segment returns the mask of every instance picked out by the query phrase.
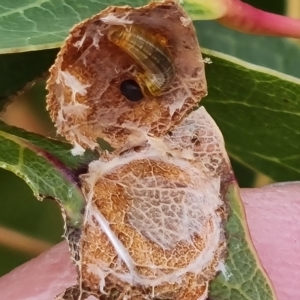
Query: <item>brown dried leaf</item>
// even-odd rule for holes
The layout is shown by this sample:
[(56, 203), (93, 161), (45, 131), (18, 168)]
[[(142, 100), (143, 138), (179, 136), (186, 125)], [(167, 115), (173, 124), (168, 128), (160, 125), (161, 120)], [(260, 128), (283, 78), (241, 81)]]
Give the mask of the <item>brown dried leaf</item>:
[[(122, 7), (110, 7), (90, 19), (75, 26), (63, 46), (54, 65), (51, 69), (51, 75), (47, 87), (49, 91), (48, 100), (48, 109), (52, 118), (56, 125), (59, 133), (63, 135), (72, 143), (79, 143), (82, 147), (98, 148), (97, 138), (104, 138), (111, 146), (120, 150), (128, 149), (146, 139), (145, 135), (156, 136), (161, 136), (181, 120), (184, 115), (197, 104), (206, 93), (206, 83), (204, 71), (204, 65), (193, 25), (181, 7), (171, 0), (163, 3), (154, 2), (140, 8)], [(158, 96), (145, 96), (141, 102), (132, 102), (128, 100), (121, 94), (120, 85), (124, 80), (137, 78), (136, 73), (142, 72), (140, 63), (135, 60), (119, 47), (108, 40), (107, 35), (111, 27), (116, 25), (131, 30), (130, 26), (140, 26), (146, 33), (139, 38), (146, 40), (156, 39), (158, 44), (166, 43), (166, 48), (175, 69), (175, 76), (168, 85), (168, 89)], [(136, 43), (136, 37), (132, 35), (131, 42)], [(165, 74), (152, 74), (157, 76)], [(130, 42), (126, 39), (125, 44)]]

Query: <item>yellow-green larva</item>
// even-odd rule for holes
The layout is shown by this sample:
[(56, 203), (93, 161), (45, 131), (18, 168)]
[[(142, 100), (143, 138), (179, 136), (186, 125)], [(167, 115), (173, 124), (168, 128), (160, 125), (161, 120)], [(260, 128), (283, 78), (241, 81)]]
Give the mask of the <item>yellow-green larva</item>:
[(140, 85), (145, 95), (150, 96), (158, 96), (167, 89), (175, 75), (175, 67), (171, 57), (169, 49), (163, 39), (156, 35), (152, 34), (138, 25), (123, 26), (119, 25), (114, 25), (109, 28), (107, 36), (110, 41), (119, 47), (135, 60), (140, 65), (144, 72), (136, 74), (136, 79)]

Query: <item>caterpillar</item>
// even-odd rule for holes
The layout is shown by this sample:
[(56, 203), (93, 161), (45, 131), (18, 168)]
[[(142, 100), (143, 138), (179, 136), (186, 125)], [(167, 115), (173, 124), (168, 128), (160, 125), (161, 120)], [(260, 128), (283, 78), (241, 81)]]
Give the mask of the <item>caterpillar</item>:
[(136, 79), (140, 86), (143, 92), (147, 96), (158, 96), (167, 89), (175, 75), (175, 67), (168, 48), (164, 39), (150, 33), (138, 25), (131, 25), (127, 27), (119, 25), (112, 25), (109, 29), (107, 35), (108, 40), (119, 47), (136, 61), (144, 71), (136, 74)]

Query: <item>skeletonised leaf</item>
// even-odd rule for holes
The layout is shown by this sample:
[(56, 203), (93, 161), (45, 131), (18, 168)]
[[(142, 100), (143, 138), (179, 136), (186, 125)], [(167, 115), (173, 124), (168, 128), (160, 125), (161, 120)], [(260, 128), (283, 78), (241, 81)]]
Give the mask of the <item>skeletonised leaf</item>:
[[(0, 134), (2, 151), (0, 150), (0, 159), (3, 167), (14, 172), (23, 178), (32, 188), (36, 194), (48, 195), (60, 200), (67, 212), (75, 222), (75, 225), (80, 222), (81, 214), (84, 203), (81, 193), (77, 186), (76, 178), (72, 172), (82, 165), (77, 161), (78, 157), (73, 158), (70, 152), (70, 147), (63, 146), (57, 142), (43, 140), (38, 138), (24, 135), (18, 136), (14, 135), (18, 132), (4, 126)], [(235, 193), (228, 195), (230, 201), (232, 201), (232, 213), (227, 228), (230, 239), (231, 245), (229, 249), (230, 253), (226, 266), (228, 270), (234, 275), (234, 279), (218, 277), (217, 281), (213, 282), (211, 293), (212, 299), (232, 299), (239, 295), (240, 299), (266, 299), (272, 299), (272, 290), (267, 286), (267, 281), (264, 277), (257, 259), (249, 249), (251, 245), (247, 243), (246, 228), (242, 226), (244, 218), (241, 213)], [(240, 264), (243, 258), (247, 258), (249, 267), (253, 268), (251, 280), (249, 283), (249, 277), (242, 273), (243, 268)], [(228, 67), (229, 63), (220, 59), (219, 67)], [(251, 290), (251, 283), (259, 282), (254, 286), (258, 289), (255, 294)], [(82, 163), (89, 161), (93, 157), (92, 153), (87, 160), (84, 158)], [(234, 65), (233, 69), (239, 70), (244, 68)], [(223, 87), (223, 83), (220, 83), (219, 87)], [(228, 76), (228, 71), (223, 73)], [(57, 146), (52, 148), (52, 143)], [(239, 239), (236, 241), (238, 235)]]
[[(68, 215), (77, 222), (80, 221), (81, 211), (84, 205), (82, 195), (75, 180), (69, 171), (78, 169), (97, 156), (91, 152), (87, 152), (85, 156), (72, 156), (70, 152), (72, 147), (67, 144), (49, 139), (11, 127), (1, 123), (0, 130), (1, 147), (0, 152), (1, 167), (6, 169), (12, 171), (25, 180), (32, 188), (36, 195), (49, 196), (59, 199), (62, 205), (67, 211)], [(265, 275), (252, 247), (251, 241), (248, 233), (244, 215), (238, 192), (238, 188), (235, 182), (232, 183), (227, 196), (227, 200), (230, 204), (230, 215), (226, 231), (229, 239), (229, 255), (226, 263), (224, 272), (217, 277), (211, 284), (210, 295), (211, 299), (217, 300), (236, 299), (233, 297), (238, 297), (242, 300), (257, 299), (275, 299), (274, 295), (266, 275)], [(64, 165), (60, 162), (64, 162), (67, 166)]]

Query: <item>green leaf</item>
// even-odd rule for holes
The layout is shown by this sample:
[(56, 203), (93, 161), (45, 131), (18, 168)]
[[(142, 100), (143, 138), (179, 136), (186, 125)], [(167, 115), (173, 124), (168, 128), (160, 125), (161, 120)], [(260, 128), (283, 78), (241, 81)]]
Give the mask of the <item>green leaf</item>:
[(226, 14), (227, 10), (227, 5), (226, 1), (222, 0), (185, 0), (186, 1), (182, 1), (182, 5), (193, 20), (210, 20), (217, 19), (222, 17)]
[[(55, 48), (59, 47), (68, 34), (69, 30), (76, 24), (85, 19), (90, 17), (111, 5), (124, 5), (139, 6), (147, 4), (150, 1), (144, 0), (115, 0), (111, 1), (89, 0), (70, 0), (66, 1), (56, 0), (41, 0), (33, 3), (29, 0), (19, 0), (15, 1), (3, 0), (0, 7), (0, 53), (11, 53)], [(216, 0), (212, 1), (204, 0), (187, 0), (183, 2), (183, 6), (190, 15), (193, 20), (218, 18), (221, 15), (223, 10), (222, 5), (223, 1)], [(215, 31), (211, 37), (215, 36)]]
[(271, 283), (260, 262), (252, 243), (247, 226), (246, 219), (237, 183), (233, 182), (229, 187), (226, 198), (230, 207), (230, 216), (226, 226), (226, 231), (228, 239), (228, 256), (226, 260), (224, 270), (211, 282), (209, 299), (214, 300), (231, 300), (235, 299), (242, 300), (272, 300), (277, 299)]
[(200, 46), (209, 49), (224, 53), (241, 59), (250, 63), (266, 67), (287, 74), (298, 77), (300, 78), (300, 48), (298, 44), (287, 39), (275, 37), (270, 37), (250, 35), (244, 34), (227, 28), (214, 21), (195, 21), (194, 24), (196, 28)]
[(300, 80), (284, 74), (247, 63), (220, 53), (207, 50), (203, 50), (213, 63), (206, 66), (209, 95), (201, 101), (218, 125), (223, 133), (229, 155), (243, 164), (256, 171), (266, 174), (276, 181), (298, 180), (300, 174), (299, 146), (300, 134), (298, 130), (300, 119), (300, 95), (299, 91), (300, 85)]
[(84, 156), (80, 157), (72, 155), (70, 150), (73, 148), (69, 145), (58, 141), (47, 139), (36, 134), (29, 133), (19, 129), (5, 125), (4, 123), (0, 123), (0, 167), (13, 172), (24, 180), (31, 188), (37, 198), (42, 199), (46, 197), (54, 198), (62, 207), (65, 211), (67, 216), (67, 221), (70, 226), (77, 227), (81, 225), (81, 221), (85, 204), (84, 198), (78, 185), (77, 175), (83, 172), (86, 168), (88, 163), (97, 157), (96, 154), (88, 151)]
[[(213, 20), (218, 19), (226, 15), (229, 7), (228, 1), (224, 0), (186, 0), (182, 1), (182, 5), (186, 10), (190, 16), (193, 20)], [(242, 2), (246, 2), (253, 6), (254, 6), (263, 10), (279, 14), (283, 14), (285, 5), (284, 0), (279, 0), (274, 3), (269, 0), (245, 0)], [(238, 2), (235, 4), (238, 5)]]
[(34, 146), (41, 149), (54, 156), (67, 167), (72, 171), (76, 173), (76, 170), (80, 170), (93, 160), (98, 158), (98, 154), (90, 150), (86, 150), (83, 156), (77, 156), (71, 155), (71, 151), (73, 148), (71, 144), (53, 139), (47, 138), (43, 136), (26, 131), (22, 129), (16, 127), (10, 126), (0, 121), (0, 131), (1, 131), (24, 140)]
[(8, 53), (57, 48), (66, 37), (71, 27), (86, 18), (88, 18), (104, 9), (110, 5), (129, 5), (140, 6), (149, 2), (144, 0), (127, 1), (121, 0), (113, 1), (91, 0), (69, 0), (65, 1), (57, 0), (42, 0), (38, 1), (24, 0), (13, 1), (7, 0), (2, 0), (0, 7), (0, 53)]

